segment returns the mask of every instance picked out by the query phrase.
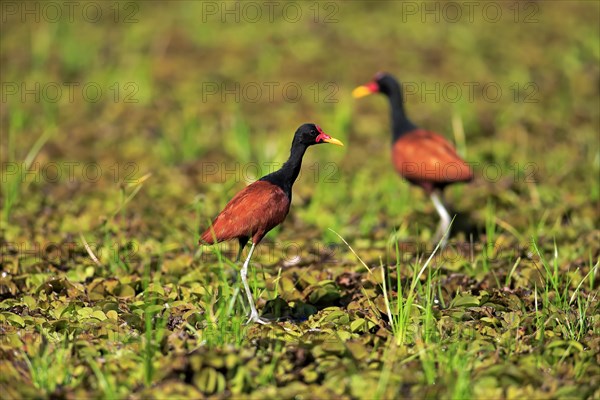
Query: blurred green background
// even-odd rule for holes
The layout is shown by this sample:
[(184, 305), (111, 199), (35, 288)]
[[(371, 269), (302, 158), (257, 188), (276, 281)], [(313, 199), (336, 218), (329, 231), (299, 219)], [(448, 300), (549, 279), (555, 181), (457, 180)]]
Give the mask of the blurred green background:
[[(428, 243), (438, 219), (430, 200), (397, 177), (390, 164), (389, 108), (385, 98), (377, 95), (356, 101), (349, 96), (353, 87), (366, 82), (378, 71), (389, 71), (405, 84), (406, 109), (413, 122), (455, 141), (462, 156), (474, 165), (476, 181), (447, 190), (449, 207), (460, 214), (453, 241), (484, 243), (504, 249), (527, 249), (533, 237), (546, 252), (560, 248), (562, 273), (582, 266), (573, 287), (598, 259), (600, 175), (600, 44), (599, 3), (586, 1), (445, 3), (388, 1), (304, 2), (291, 3), (187, 1), (165, 2), (3, 2), (0, 47), (2, 94), (0, 109), (2, 176), (2, 223), (3, 269), (23, 281), (1, 284), (3, 298), (18, 298), (17, 293), (38, 293), (46, 279), (66, 276), (70, 282), (88, 283), (101, 278), (134, 281), (150, 271), (156, 281), (176, 288), (180, 277), (195, 271), (206, 276), (187, 279), (185, 283), (222, 280), (212, 261), (197, 258), (198, 232), (244, 185), (267, 173), (270, 163), (285, 162), (294, 130), (304, 122), (315, 122), (346, 147), (321, 146), (308, 150), (287, 221), (266, 238), (265, 243), (314, 243), (301, 249), (304, 255), (317, 244), (342, 243), (329, 227), (342, 235), (370, 264), (389, 259), (391, 238)], [(133, 375), (127, 384), (113, 363), (105, 385), (92, 365), (99, 383), (86, 386), (109, 393), (115, 381), (129, 388), (116, 391), (122, 396), (137, 390), (143, 379)], [(477, 281), (492, 280), (488, 266), (459, 259), (443, 265), (453, 271), (461, 271)], [(495, 258), (499, 278), (510, 277), (518, 251)], [(63, 249), (54, 264), (47, 262), (48, 244), (78, 243), (73, 255)], [(340, 247), (338, 269), (357, 270), (360, 266), (346, 247)], [(457, 376), (448, 375), (435, 394), (474, 395), (466, 389), (450, 389)], [(96, 269), (79, 236), (84, 235), (106, 270)], [(257, 261), (277, 268), (281, 256), (258, 255)], [(532, 288), (531, 273), (515, 272), (521, 287)], [(44, 254), (29, 261), (15, 247)], [(6, 349), (28, 347), (12, 342)], [(146, 388), (154, 381), (146, 376)]]

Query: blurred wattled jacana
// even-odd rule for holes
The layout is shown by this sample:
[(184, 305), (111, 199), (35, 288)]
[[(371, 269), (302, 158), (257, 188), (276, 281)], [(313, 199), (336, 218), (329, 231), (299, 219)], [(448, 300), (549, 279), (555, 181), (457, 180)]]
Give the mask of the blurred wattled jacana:
[(240, 246), (238, 261), (247, 242), (252, 238), (252, 246), (241, 270), (241, 279), (252, 311), (248, 322), (268, 323), (264, 320), (259, 318), (247, 280), (247, 272), (249, 263), (256, 246), (271, 229), (283, 222), (288, 213), (292, 197), (292, 186), (299, 174), (303, 156), (309, 146), (322, 143), (329, 143), (343, 146), (342, 142), (324, 133), (319, 126), (312, 124), (304, 124), (297, 129), (293, 139), (289, 158), (279, 170), (265, 176), (245, 188), (234, 196), (214, 220), (211, 226), (201, 236), (200, 244), (212, 244), (232, 239), (238, 239)]
[(422, 187), (430, 197), (441, 219), (440, 224), (433, 239), (437, 242), (443, 237), (442, 248), (446, 245), (447, 237), (446, 232), (450, 223), (450, 217), (441, 199), (443, 190), (447, 185), (458, 182), (467, 182), (472, 180), (473, 176), (472, 170), (456, 152), (452, 144), (439, 134), (419, 128), (412, 123), (407, 117), (404, 110), (402, 92), (399, 82), (392, 75), (385, 73), (378, 73), (371, 82), (353, 89), (353, 97), (358, 98), (377, 92), (384, 94), (388, 97), (391, 107), (392, 133), (392, 161), (398, 173), (412, 184)]

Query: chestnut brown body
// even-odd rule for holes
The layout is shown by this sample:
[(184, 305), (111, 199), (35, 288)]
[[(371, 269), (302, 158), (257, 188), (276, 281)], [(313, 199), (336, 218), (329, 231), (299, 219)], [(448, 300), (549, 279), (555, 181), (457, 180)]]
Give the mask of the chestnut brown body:
[(394, 143), (392, 147), (392, 162), (397, 172), (410, 182), (423, 188), (429, 195), (436, 189), (443, 190), (446, 185), (458, 182), (467, 182), (473, 180), (473, 174), (471, 168), (458, 154), (450, 142), (443, 137), (433, 132), (422, 129), (417, 129), (401, 135)]
[(241, 238), (245, 242), (250, 238), (256, 245), (273, 228), (283, 222), (289, 212), (290, 202), (283, 190), (275, 184), (265, 181), (256, 181), (242, 190), (233, 197), (218, 216), (214, 220), (211, 226), (202, 234), (201, 241), (208, 245), (237, 238)]

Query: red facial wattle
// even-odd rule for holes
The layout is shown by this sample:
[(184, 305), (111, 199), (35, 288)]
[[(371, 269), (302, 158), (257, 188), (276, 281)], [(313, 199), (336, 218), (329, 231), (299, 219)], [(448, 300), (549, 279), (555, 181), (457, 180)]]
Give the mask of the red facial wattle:
[(332, 138), (328, 135), (317, 125), (316, 128), (319, 133), (319, 135), (315, 138), (316, 143), (327, 140)]
[(379, 91), (379, 85), (376, 83), (378, 82), (372, 81), (374, 82), (370, 82), (364, 85), (371, 93), (374, 93)]

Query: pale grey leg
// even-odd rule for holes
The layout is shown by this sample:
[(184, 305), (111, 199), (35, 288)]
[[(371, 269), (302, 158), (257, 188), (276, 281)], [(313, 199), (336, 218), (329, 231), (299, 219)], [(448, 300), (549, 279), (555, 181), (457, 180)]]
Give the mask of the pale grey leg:
[(247, 281), (247, 275), (249, 263), (256, 245), (253, 243), (246, 259), (240, 272), (242, 281), (248, 300), (251, 309), (251, 313), (249, 318), (246, 324), (249, 324), (251, 322), (256, 322), (262, 324), (266, 324), (269, 322), (260, 318), (256, 309), (253, 299), (252, 294)]
[(437, 192), (433, 192), (430, 196), (433, 203), (441, 219), (433, 240), (434, 240), (435, 244), (441, 240), (440, 249), (442, 249), (446, 246), (448, 239), (449, 234), (448, 229), (450, 225), (451, 219), (449, 214), (443, 204)]

